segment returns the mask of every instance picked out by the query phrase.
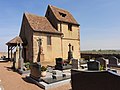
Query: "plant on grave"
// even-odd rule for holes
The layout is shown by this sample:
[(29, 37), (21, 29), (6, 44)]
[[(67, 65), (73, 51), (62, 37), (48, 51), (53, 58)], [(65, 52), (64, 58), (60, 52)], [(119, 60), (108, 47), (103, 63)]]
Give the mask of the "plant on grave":
[(48, 70), (47, 69), (47, 67), (43, 66), (41, 68), (41, 72)]
[(30, 62), (26, 62), (24, 66), (25, 66), (27, 70), (30, 70)]
[(104, 68), (101, 64), (100, 67), (100, 71), (104, 70)]

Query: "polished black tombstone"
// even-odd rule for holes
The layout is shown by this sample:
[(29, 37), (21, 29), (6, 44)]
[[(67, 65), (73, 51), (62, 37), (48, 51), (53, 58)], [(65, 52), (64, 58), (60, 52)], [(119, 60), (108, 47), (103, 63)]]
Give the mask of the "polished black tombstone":
[(87, 62), (88, 70), (100, 70), (100, 62), (96, 61), (89, 61)]
[(109, 71), (85, 71), (75, 70), (71, 70), (71, 82), (72, 90), (120, 90), (120, 75), (112, 71), (107, 70)]
[(118, 66), (118, 58), (117, 58), (114, 56), (110, 56), (109, 58), (109, 62), (108, 66)]
[(63, 70), (63, 59), (61, 58), (56, 58), (56, 62), (55, 69), (62, 70)]
[(64, 62), (62, 58), (56, 58), (56, 62), (55, 69), (60, 70), (71, 69), (72, 67), (72, 65), (70, 65)]

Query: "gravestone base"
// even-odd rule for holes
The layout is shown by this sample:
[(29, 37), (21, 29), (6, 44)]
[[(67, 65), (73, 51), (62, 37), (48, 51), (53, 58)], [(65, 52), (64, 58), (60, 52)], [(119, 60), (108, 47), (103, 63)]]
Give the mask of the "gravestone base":
[(46, 90), (52, 88), (60, 86), (65, 84), (70, 83), (71, 78), (70, 80), (70, 78), (58, 81), (50, 83), (47, 83), (43, 80), (39, 81), (32, 78), (30, 77), (32, 76), (27, 76), (26, 78), (30, 80), (34, 83), (38, 85), (40, 87)]
[(31, 78), (36, 81), (40, 82), (41, 80), (41, 78), (40, 77), (36, 77), (30, 74), (30, 78)]
[(65, 84), (70, 84), (71, 76), (71, 71), (69, 70), (59, 71), (61, 70), (54, 70), (51, 72), (48, 71), (46, 75), (46, 77), (41, 77), (41, 81), (36, 80), (30, 76), (25, 77), (30, 80), (35, 84), (36, 84), (40, 87), (46, 90), (47, 89), (56, 87), (61, 86)]

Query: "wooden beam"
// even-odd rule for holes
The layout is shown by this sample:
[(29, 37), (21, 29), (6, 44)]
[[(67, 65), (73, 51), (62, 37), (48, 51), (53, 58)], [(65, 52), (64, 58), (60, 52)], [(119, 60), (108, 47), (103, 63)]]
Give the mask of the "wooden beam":
[(11, 47), (11, 60), (12, 58), (12, 45)]
[(8, 48), (8, 60), (10, 58), (9, 55), (9, 45)]

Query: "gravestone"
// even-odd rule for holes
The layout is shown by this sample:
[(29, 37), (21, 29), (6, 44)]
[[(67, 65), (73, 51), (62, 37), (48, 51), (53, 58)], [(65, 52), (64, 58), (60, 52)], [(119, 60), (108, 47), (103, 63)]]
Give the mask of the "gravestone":
[(23, 71), (24, 63), (24, 61), (22, 57), (22, 51), (23, 47), (22, 49), (22, 44), (20, 44), (19, 49), (19, 60), (18, 64), (19, 62), (18, 66), (21, 72)]
[(70, 65), (64, 62), (62, 58), (56, 58), (56, 62), (55, 69), (60, 70), (71, 69), (72, 67), (72, 65)]
[(19, 61), (19, 48), (17, 44), (16, 48), (15, 57), (15, 63), (16, 61), (15, 65), (16, 69), (19, 69), (20, 68)]
[(39, 82), (41, 79), (41, 67), (40, 60), (41, 62), (41, 57), (40, 56), (42, 52), (43, 54), (43, 50), (41, 50), (42, 40), (43, 39), (39, 38), (37, 39), (39, 51), (38, 52), (38, 57), (37, 62), (32, 63), (30, 66), (31, 72), (30, 73), (30, 77)]
[(118, 58), (117, 58), (114, 56), (110, 56), (109, 59), (109, 65), (112, 66), (118, 66)]
[(36, 63), (32, 63), (30, 66), (31, 72), (30, 73), (30, 77), (38, 81), (40, 81), (41, 73), (41, 64), (38, 62), (34, 62)]
[(14, 71), (15, 70), (20, 69), (19, 62), (19, 53), (18, 44), (16, 47), (16, 51), (14, 53), (13, 66)]
[(88, 70), (100, 70), (100, 62), (96, 61), (89, 61), (87, 62)]
[(100, 62), (100, 67), (102, 67), (104, 71), (105, 70), (106, 70), (107, 67), (106, 60), (102, 57), (101, 57), (96, 60)]
[(56, 62), (55, 69), (62, 70), (63, 68), (63, 59), (61, 58), (56, 58)]
[(72, 69), (78, 69), (79, 67), (79, 59), (72, 59)]
[(68, 64), (73, 57), (73, 54), (71, 48), (71, 44), (69, 42), (69, 46), (68, 44), (69, 48), (68, 55)]

